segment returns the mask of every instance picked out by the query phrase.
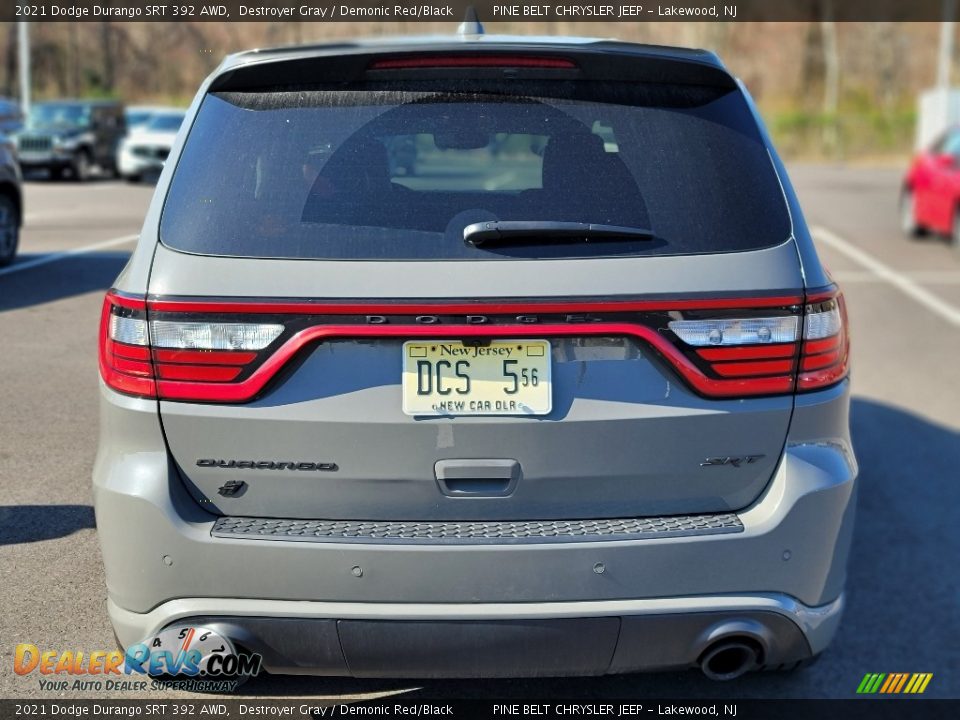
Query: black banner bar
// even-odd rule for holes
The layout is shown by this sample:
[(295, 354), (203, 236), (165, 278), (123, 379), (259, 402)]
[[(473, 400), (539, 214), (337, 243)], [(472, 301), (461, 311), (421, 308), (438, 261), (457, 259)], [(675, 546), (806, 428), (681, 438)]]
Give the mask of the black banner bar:
[(455, 718), (566, 720), (573, 718), (593, 720), (630, 720), (675, 718), (722, 718), (742, 720), (938, 720), (957, 717), (960, 712), (960, 700), (889, 699), (877, 698), (857, 700), (586, 700), (524, 699), (478, 700), (414, 699), (404, 696), (351, 703), (308, 700), (251, 700), (199, 698), (138, 700), (0, 700), (0, 716), (5, 720), (16, 718), (87, 718), (118, 717), (251, 719), (270, 718), (341, 720), (360, 718)]
[(944, 19), (944, 0), (716, 0), (674, 0), (670, 2), (646, 2), (642, 0), (579, 0), (538, 2), (513, 0), (236, 0), (212, 0), (208, 2), (157, 0), (9, 0), (0, 4), (0, 20), (40, 22), (166, 22), (177, 21), (236, 22), (278, 21), (341, 22), (441, 21), (458, 22), (464, 18), (467, 8), (473, 5), (482, 22), (566, 21), (647, 23), (652, 22), (695, 22), (811, 21), (874, 22), (940, 21)]

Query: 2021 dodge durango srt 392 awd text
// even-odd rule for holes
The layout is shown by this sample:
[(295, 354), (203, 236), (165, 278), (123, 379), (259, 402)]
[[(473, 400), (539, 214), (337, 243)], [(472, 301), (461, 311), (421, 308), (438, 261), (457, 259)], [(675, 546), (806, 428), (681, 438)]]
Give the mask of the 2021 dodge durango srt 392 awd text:
[(251, 52), (229, 57), (201, 87), (164, 168), (135, 253), (105, 300), (101, 325), (102, 429), (93, 483), (112, 622), (124, 646), (187, 625), (209, 627), (274, 672), (411, 677), (599, 674), (700, 666), (712, 677), (729, 678), (755, 668), (790, 667), (821, 652), (832, 639), (841, 613), (857, 471), (848, 431), (848, 341), (843, 299), (819, 262), (793, 191), (745, 90), (711, 53), (604, 41), (478, 37), (452, 40), (378, 42)]

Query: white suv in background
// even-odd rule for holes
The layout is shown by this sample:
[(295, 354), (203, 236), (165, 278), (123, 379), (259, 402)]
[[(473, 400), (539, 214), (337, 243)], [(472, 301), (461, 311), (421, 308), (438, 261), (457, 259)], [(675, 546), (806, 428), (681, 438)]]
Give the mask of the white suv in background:
[(122, 141), (118, 157), (118, 169), (121, 176), (129, 181), (138, 181), (146, 174), (159, 173), (168, 155), (185, 116), (185, 111), (177, 109), (157, 110), (146, 124), (134, 130)]

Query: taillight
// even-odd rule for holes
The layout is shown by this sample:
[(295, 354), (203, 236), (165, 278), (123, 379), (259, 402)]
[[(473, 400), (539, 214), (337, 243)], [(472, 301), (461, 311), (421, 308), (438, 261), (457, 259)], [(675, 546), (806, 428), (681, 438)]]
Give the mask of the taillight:
[(107, 294), (103, 304), (99, 338), (99, 363), (101, 376), (108, 386), (123, 393), (146, 397), (156, 397), (156, 387), (150, 353), (145, 300), (120, 296), (112, 292)]
[(735, 398), (818, 390), (846, 378), (849, 353), (843, 299), (835, 287), (803, 297), (798, 295), (733, 298), (619, 301), (447, 303), (324, 303), (308, 301), (263, 301), (163, 298), (149, 301), (108, 292), (101, 324), (100, 357), (101, 374), (108, 386), (127, 394), (181, 401), (232, 403), (247, 402), (258, 396), (297, 355), (314, 345), (344, 338), (472, 338), (622, 336), (652, 348), (691, 389), (708, 398)]
[(842, 294), (835, 289), (810, 298), (814, 302), (808, 302), (805, 309), (803, 337), (797, 389), (803, 391), (820, 389), (834, 384), (845, 378), (848, 372), (849, 350), (849, 338), (845, 302)]
[(836, 287), (811, 295), (799, 314), (799, 306), (784, 307), (776, 314), (747, 317), (684, 317), (669, 321), (666, 326), (678, 338), (688, 357), (692, 355), (709, 376), (728, 380), (737, 379), (739, 384), (719, 382), (703, 394), (719, 396), (744, 396), (815, 390), (837, 383), (847, 375), (848, 347), (843, 299)]
[(799, 304), (777, 310), (776, 316), (763, 314), (750, 317), (706, 317), (674, 319), (668, 322), (667, 327), (677, 338), (688, 357), (693, 357), (698, 366), (704, 368), (708, 376), (718, 378), (703, 394), (726, 397), (790, 393), (795, 388), (795, 371), (797, 359), (797, 341), (800, 330)]
[(286, 327), (281, 323), (175, 320), (164, 319), (154, 320), (147, 317), (147, 304), (141, 299), (123, 296), (111, 291), (105, 298), (101, 324), (100, 357), (101, 376), (109, 386), (124, 393), (141, 396), (177, 399), (217, 399), (216, 391), (210, 393), (207, 387), (235, 381), (251, 369), (262, 351), (281, 335)]

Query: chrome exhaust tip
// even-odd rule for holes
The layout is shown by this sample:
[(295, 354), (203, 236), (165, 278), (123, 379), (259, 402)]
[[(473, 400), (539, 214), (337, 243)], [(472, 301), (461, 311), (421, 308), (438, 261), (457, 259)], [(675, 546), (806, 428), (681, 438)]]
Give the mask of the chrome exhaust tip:
[(756, 644), (748, 639), (728, 638), (717, 642), (709, 647), (702, 655), (700, 661), (700, 667), (705, 676), (712, 680), (719, 681), (727, 681), (735, 679), (759, 667), (759, 650)]

